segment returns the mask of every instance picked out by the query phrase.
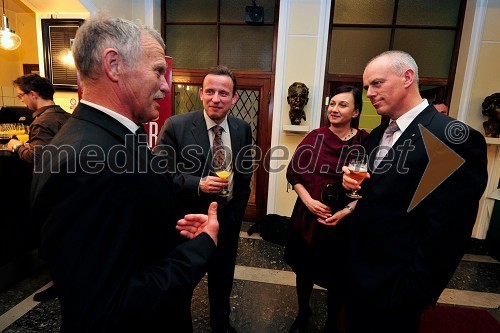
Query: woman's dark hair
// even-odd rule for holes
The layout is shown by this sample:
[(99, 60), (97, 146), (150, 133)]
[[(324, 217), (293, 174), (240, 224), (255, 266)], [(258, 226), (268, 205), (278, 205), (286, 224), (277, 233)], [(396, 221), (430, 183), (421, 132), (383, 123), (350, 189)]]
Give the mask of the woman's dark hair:
[(361, 116), (363, 102), (362, 99), (362, 95), (361, 91), (357, 88), (353, 86), (348, 85), (344, 85), (335, 89), (332, 94), (332, 97), (337, 95), (341, 93), (350, 92), (352, 93), (354, 100), (354, 104), (355, 110), (358, 110), (358, 117), (354, 118), (352, 118), (351, 123), (351, 127), (358, 128), (359, 124), (360, 114)]
[(437, 105), (442, 104), (446, 105), (445, 101), (441, 99), (435, 99), (432, 103), (433, 105)]

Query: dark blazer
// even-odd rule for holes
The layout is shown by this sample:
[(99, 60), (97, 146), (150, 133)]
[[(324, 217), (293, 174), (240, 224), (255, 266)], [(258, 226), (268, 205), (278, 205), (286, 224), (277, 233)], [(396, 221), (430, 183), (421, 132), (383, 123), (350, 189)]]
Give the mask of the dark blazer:
[(177, 206), (181, 214), (190, 213), (205, 213), (211, 201), (219, 201), (218, 218), (219, 223), (218, 244), (217, 249), (210, 262), (208, 270), (208, 284), (210, 308), (210, 321), (213, 331), (224, 331), (229, 330), (230, 303), (229, 299), (232, 290), (240, 229), (245, 210), (250, 193), (250, 182), (252, 174), (252, 159), (251, 152), (252, 136), (249, 124), (242, 120), (231, 116), (227, 117), (231, 141), (233, 176), (233, 183), (232, 198), (228, 201), (217, 195), (209, 195), (200, 191), (199, 186), (200, 179), (210, 174), (212, 157), (208, 131), (202, 110), (174, 116), (167, 119), (160, 133), (158, 142), (155, 148), (155, 152), (165, 155), (169, 170), (177, 190)]
[[(154, 152), (162, 152), (168, 158), (168, 168), (173, 177), (174, 182), (177, 188), (178, 204), (181, 212), (205, 212), (211, 201), (215, 200), (217, 196), (208, 195), (198, 190), (200, 179), (210, 174), (212, 155), (206, 124), (203, 114), (203, 110), (172, 116), (167, 119), (159, 135), (158, 142)], [(237, 209), (237, 215), (241, 221), (250, 193), (250, 182), (252, 174), (252, 157), (250, 153), (252, 142), (252, 136), (249, 124), (238, 118), (228, 115), (227, 119), (230, 132), (234, 180), (232, 201)]]
[[(473, 129), (436, 111), (433, 106), (429, 106), (418, 115), (394, 145), (404, 149), (394, 151), (393, 163), (386, 172), (381, 174), (371, 168), (372, 178), (362, 183), (362, 195), (352, 216), (352, 236), (350, 260), (351, 292), (354, 302), (361, 301), (368, 305), (383, 308), (393, 308), (406, 305), (424, 307), (435, 302), (453, 274), (462, 257), (470, 237), (477, 213), (479, 200), (485, 188), (487, 180), (486, 146), (484, 137)], [(412, 210), (408, 209), (429, 160), (419, 126), (421, 125), (466, 161)], [(372, 131), (369, 137), (367, 149), (374, 156), (384, 131), (389, 124), (385, 123)], [(384, 167), (385, 159), (378, 167)]]
[(34, 221), (41, 226), (41, 250), (57, 289), (62, 311), (62, 332), (126, 332), (191, 331), (190, 304), (192, 291), (206, 271), (207, 261), (215, 246), (211, 238), (204, 234), (179, 246), (179, 237), (175, 227), (175, 201), (173, 185), (169, 177), (151, 170), (152, 154), (146, 146), (139, 146), (135, 135), (113, 118), (85, 104), (79, 104), (72, 117), (44, 150), (43, 163), (37, 165), (32, 190), (32, 213)]

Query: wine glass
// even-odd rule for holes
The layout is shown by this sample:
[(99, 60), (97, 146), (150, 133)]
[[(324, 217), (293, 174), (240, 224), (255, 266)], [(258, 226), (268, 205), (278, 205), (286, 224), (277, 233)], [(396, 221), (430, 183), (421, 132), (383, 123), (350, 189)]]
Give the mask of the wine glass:
[(7, 125), (8, 124), (0, 124), (0, 150), (6, 150), (7, 148), (7, 144), (10, 140), (12, 136)]
[(0, 132), (0, 150), (5, 150), (7, 149), (7, 145), (11, 138), (11, 137), (10, 133), (2, 132)]
[[(349, 177), (356, 180), (360, 185), (367, 175), (367, 156), (364, 154), (353, 154), (349, 160), (348, 168), (350, 172)], [(349, 198), (356, 199), (361, 199), (362, 197), (361, 195), (357, 194), (357, 190), (352, 190), (346, 194)]]
[[(214, 171), (217, 176), (222, 179), (228, 179), (231, 175), (232, 173), (231, 154), (224, 149), (220, 153), (224, 154), (223, 155), (223, 162), (218, 165), (214, 165)], [(219, 194), (219, 195), (224, 197), (229, 196), (230, 192), (229, 194), (228, 186), (225, 186)]]

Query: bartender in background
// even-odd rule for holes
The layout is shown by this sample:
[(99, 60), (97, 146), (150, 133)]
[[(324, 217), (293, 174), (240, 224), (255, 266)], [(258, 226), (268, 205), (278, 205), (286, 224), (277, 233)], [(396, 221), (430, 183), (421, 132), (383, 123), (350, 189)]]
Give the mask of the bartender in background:
[(29, 140), (25, 143), (15, 139), (11, 139), (8, 144), (7, 148), (14, 153), (18, 153), (21, 159), (30, 164), (34, 164), (34, 152), (35, 146), (49, 144), (51, 140), (71, 115), (54, 103), (53, 96), (55, 91), (53, 86), (49, 80), (36, 74), (29, 74), (20, 77), (13, 81), (18, 93), (17, 98), (25, 104), (31, 110), (33, 110), (33, 120), (29, 128)]
[[(36, 74), (29, 74), (20, 77), (13, 81), (18, 93), (17, 98), (25, 104), (31, 110), (33, 110), (33, 120), (29, 127), (29, 137), (26, 143), (15, 139), (11, 139), (8, 144), (7, 148), (14, 153), (18, 153), (20, 158), (27, 163), (34, 164), (34, 154), (35, 146), (43, 146), (49, 144), (53, 138), (71, 115), (65, 111), (53, 101), (53, 96), (55, 91), (53, 86), (49, 80)], [(57, 297), (57, 293), (56, 289), (53, 285), (48, 288), (34, 295), (34, 300), (40, 302), (48, 301)]]

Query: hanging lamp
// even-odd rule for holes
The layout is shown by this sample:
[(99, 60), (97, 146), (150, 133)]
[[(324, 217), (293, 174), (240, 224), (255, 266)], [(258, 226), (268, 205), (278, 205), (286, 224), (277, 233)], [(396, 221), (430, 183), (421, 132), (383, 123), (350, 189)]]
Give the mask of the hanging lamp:
[(10, 29), (8, 23), (8, 19), (5, 14), (5, 0), (2, 0), (2, 6), (3, 10), (2, 19), (2, 24), (0, 28), (0, 48), (6, 50), (14, 50), (19, 47), (21, 43), (21, 39), (14, 31)]

